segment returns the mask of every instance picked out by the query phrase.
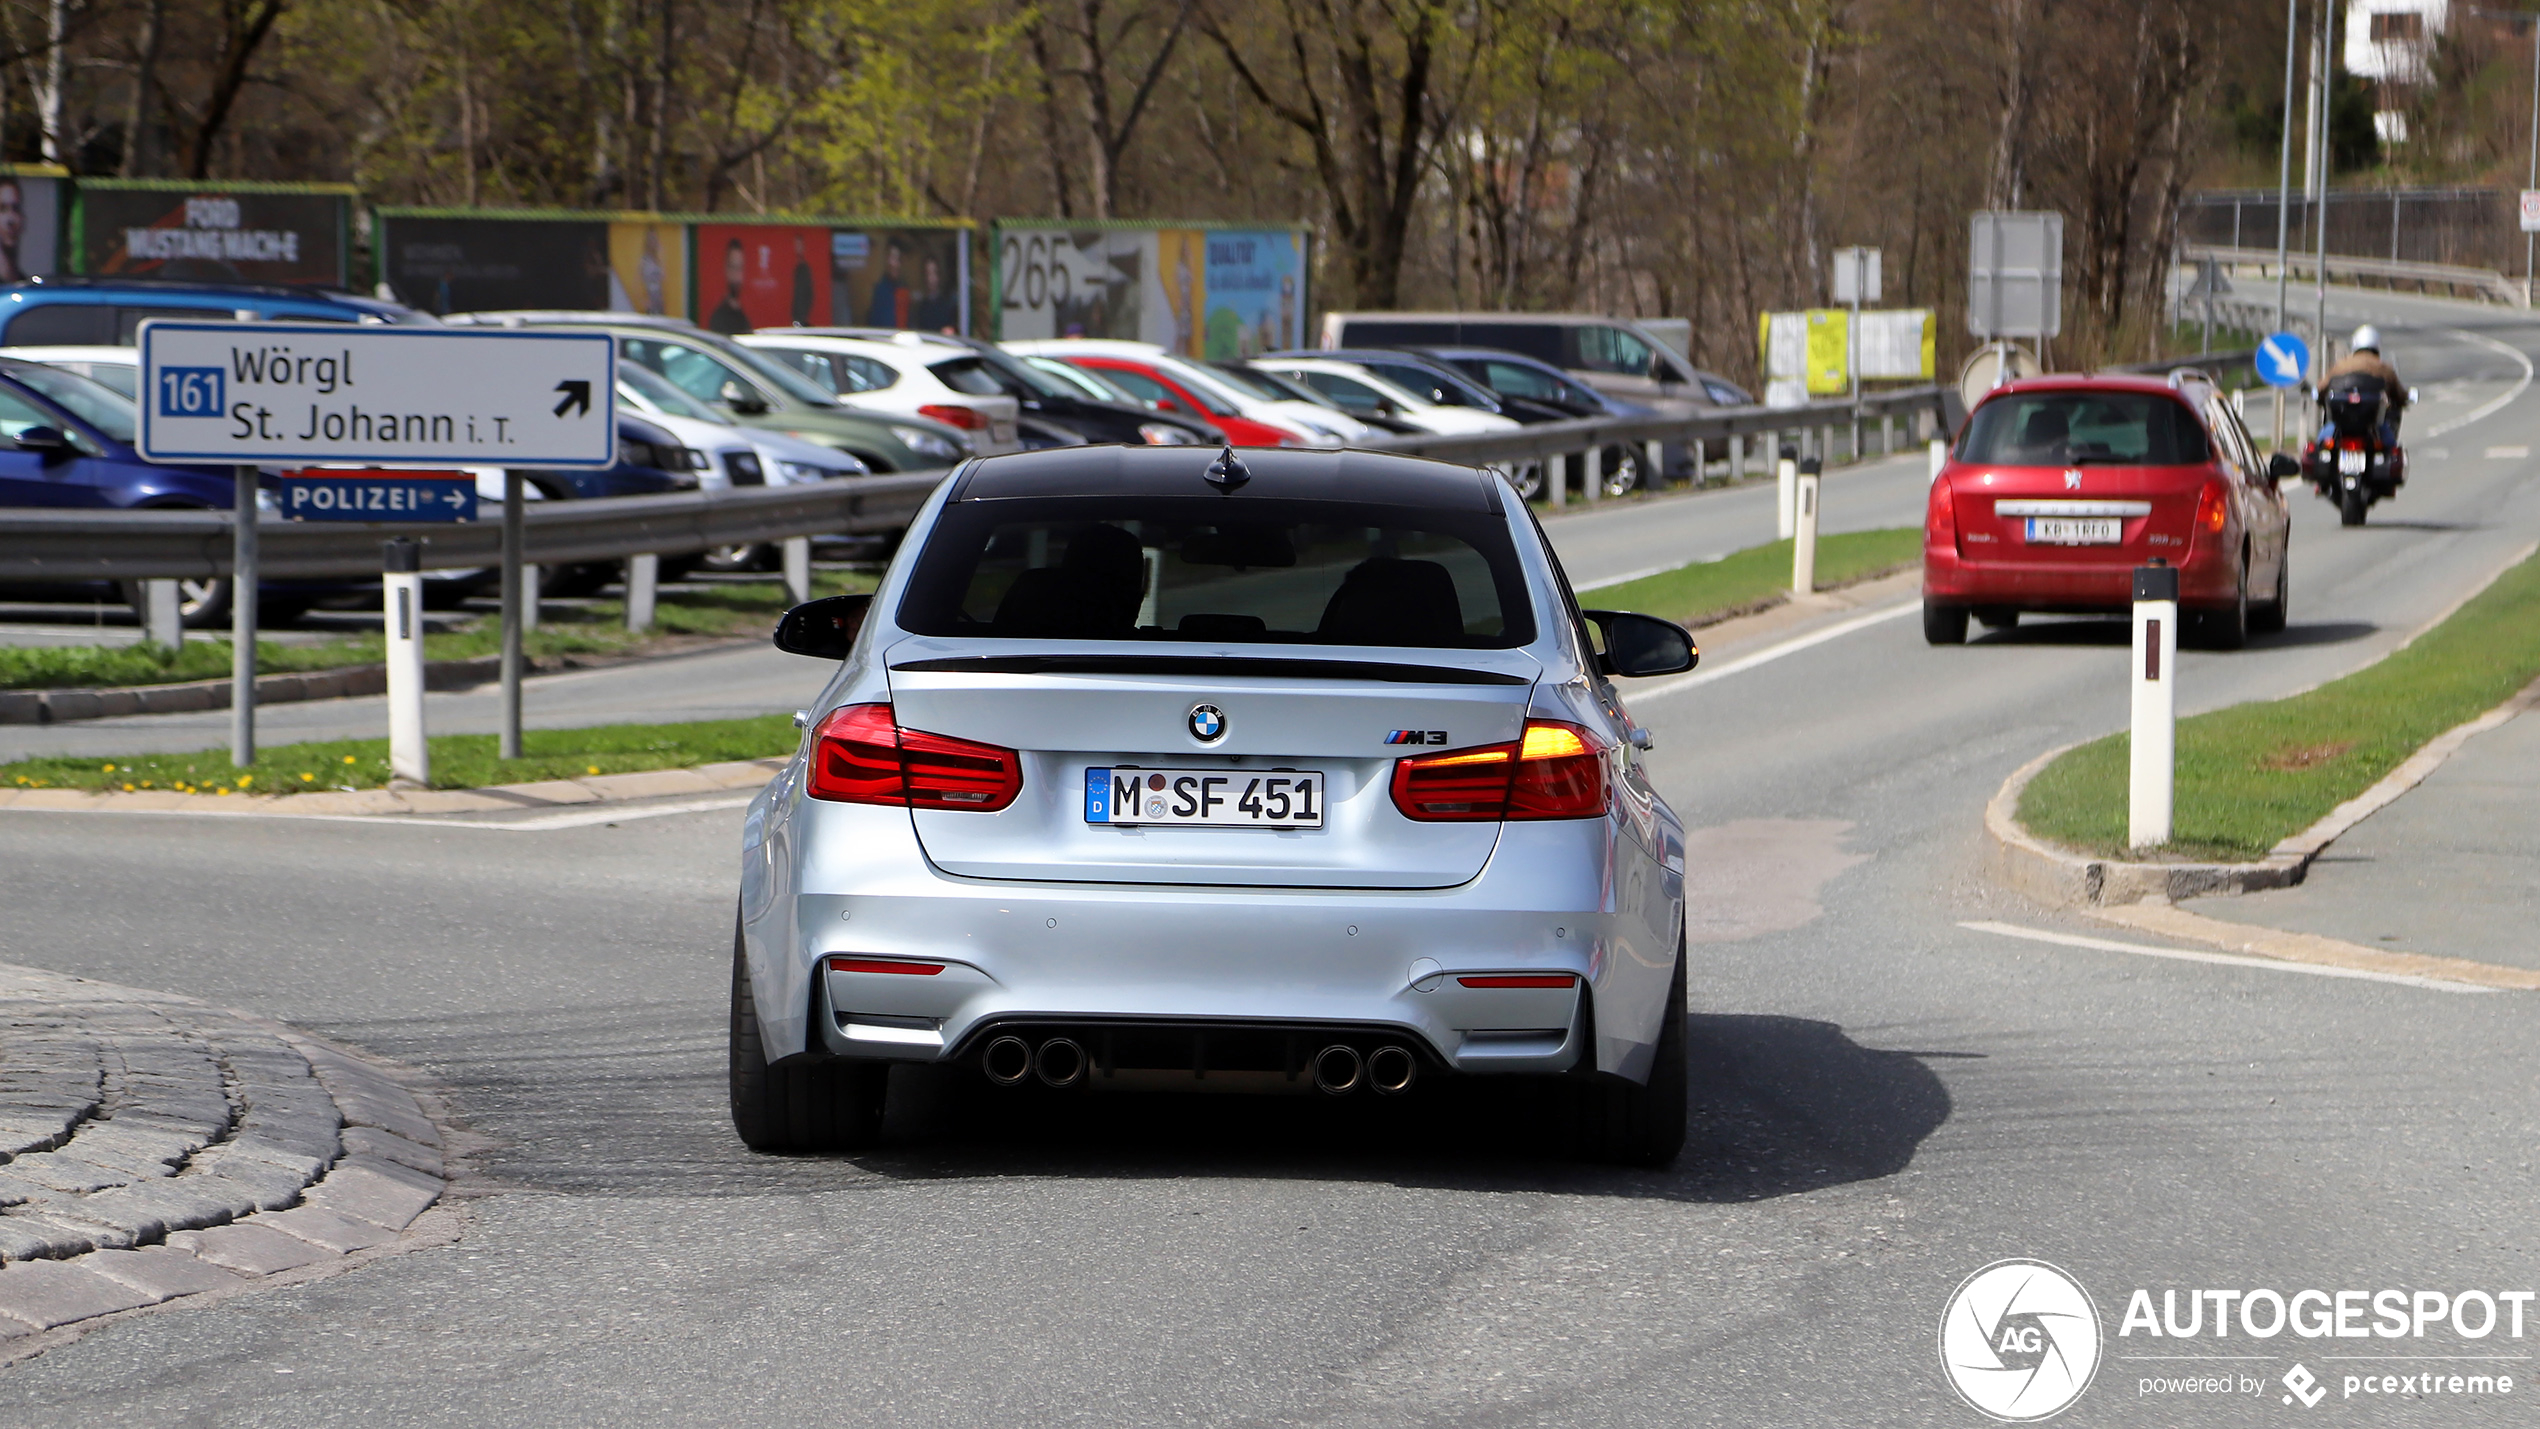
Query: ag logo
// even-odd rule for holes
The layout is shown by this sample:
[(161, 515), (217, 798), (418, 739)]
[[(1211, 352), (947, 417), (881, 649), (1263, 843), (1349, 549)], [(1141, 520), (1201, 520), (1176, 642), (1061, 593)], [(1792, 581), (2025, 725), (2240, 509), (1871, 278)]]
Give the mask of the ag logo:
[(2102, 1331), (2096, 1308), (2080, 1285), (2059, 1269), (2040, 1261), (2013, 1259), (1992, 1263), (1969, 1277), (1949, 1299), (1940, 1328), (1939, 1347), (1943, 1370), (1953, 1387), (1972, 1408), (1999, 1421), (2022, 1422), (2048, 1419), (2073, 1404), (2087, 1387), (2101, 1359)]
[(1226, 729), (1226, 721), (1222, 711), (1214, 705), (1200, 704), (1192, 708), (1188, 716), (1188, 728), (1193, 736), (1203, 742), (1214, 742), (1223, 737)]

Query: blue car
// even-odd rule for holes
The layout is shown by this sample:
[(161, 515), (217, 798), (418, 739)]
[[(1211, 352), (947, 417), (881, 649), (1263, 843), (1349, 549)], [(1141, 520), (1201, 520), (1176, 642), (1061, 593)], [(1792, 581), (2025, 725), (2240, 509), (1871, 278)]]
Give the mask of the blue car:
[(383, 324), (432, 324), (436, 320), (396, 303), (329, 290), (266, 285), (222, 284), (122, 277), (52, 276), (0, 287), (0, 346), (131, 346), (139, 323), (148, 318), (316, 321)]

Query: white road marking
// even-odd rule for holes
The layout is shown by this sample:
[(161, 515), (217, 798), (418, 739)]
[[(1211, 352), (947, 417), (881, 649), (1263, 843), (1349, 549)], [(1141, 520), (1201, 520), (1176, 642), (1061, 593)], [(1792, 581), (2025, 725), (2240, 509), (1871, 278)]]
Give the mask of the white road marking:
[(1693, 688), (1743, 672), (1858, 631), (1920, 610), (1919, 598), (1872, 611), (1758, 651), (1714, 668), (1702, 670), (1654, 685), (1628, 690), (1629, 700), (1635, 703)]
[(2166, 948), (2024, 927), (1992, 921), (1968, 921), (1958, 925), (1974, 931), (2044, 943), (2186, 961), (2225, 965), (2265, 971), (2382, 982), (2447, 993), (2478, 994), (2493, 992), (2497, 989), (2422, 977), (2220, 953)]
[(2510, 446), (2493, 446), (2486, 449), (2485, 458), (2492, 460), (2515, 460), (2528, 459), (2531, 449), (2526, 445), (2512, 445)]
[(2505, 407), (2531, 386), (2534, 379), (2534, 364), (2528, 356), (2503, 342), (2461, 329), (2437, 328), (2460, 338), (2486, 346), (2504, 355), (2522, 367), (2522, 378), (2510, 390), (2463, 415), (2429, 429), (2424, 435), (2429, 438), (2439, 436), (2481, 419)]

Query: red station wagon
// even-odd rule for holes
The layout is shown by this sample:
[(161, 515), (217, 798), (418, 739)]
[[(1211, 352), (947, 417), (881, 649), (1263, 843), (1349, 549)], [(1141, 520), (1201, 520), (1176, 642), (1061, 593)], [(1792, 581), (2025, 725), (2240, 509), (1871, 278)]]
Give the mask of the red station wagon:
[(2265, 462), (2226, 399), (2202, 375), (2183, 371), (2168, 379), (2109, 376), (2053, 376), (2013, 382), (1990, 393), (1972, 412), (1928, 498), (1924, 570), (1924, 626), (1931, 644), (1962, 644), (1970, 615), (1990, 629), (2014, 626), (2022, 612), (2111, 614), (2130, 608), (2132, 569), (2159, 560), (2178, 567), (2186, 630), (2210, 648), (2238, 649), (2250, 631), (2279, 631), (2287, 614), (2289, 507), (2277, 483), (2299, 469), (2288, 457)]

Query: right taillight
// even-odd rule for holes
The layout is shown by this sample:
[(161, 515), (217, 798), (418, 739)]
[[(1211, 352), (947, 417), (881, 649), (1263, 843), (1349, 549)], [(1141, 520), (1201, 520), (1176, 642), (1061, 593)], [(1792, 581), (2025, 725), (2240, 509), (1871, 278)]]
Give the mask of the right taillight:
[(967, 430), (985, 430), (989, 424), (984, 415), (970, 407), (951, 404), (926, 404), (919, 407), (919, 415)]
[(1937, 548), (1955, 548), (1957, 541), (1954, 506), (1954, 496), (1951, 482), (1945, 476), (1933, 483), (1929, 499), (1927, 519), (1927, 545)]
[(824, 719), (814, 733), (806, 792), (812, 797), (831, 801), (939, 809), (994, 811), (1010, 806), (1022, 786), (1020, 755), (1009, 749), (898, 726), (890, 704), (841, 706)]
[(2196, 521), (2198, 528), (2209, 534), (2218, 534), (2224, 530), (2228, 519), (2228, 498), (2221, 481), (2209, 480), (2201, 491)]
[(1401, 759), (1396, 764), (1390, 792), (1397, 809), (1409, 819), (1428, 822), (1572, 819), (1602, 816), (1608, 804), (1603, 750), (1585, 728), (1565, 722), (1530, 720), (1519, 741)]

